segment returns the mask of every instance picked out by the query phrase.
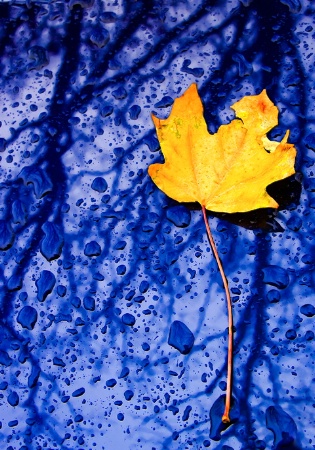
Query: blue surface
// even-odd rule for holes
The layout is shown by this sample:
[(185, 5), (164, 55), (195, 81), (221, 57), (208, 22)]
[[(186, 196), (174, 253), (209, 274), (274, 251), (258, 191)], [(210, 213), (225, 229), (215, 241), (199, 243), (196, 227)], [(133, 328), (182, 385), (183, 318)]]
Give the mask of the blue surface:
[[(314, 233), (315, 39), (314, 6), (308, 0), (184, 0), (32, 1), (15, 0), (0, 3), (0, 85), (2, 113), (0, 119), (0, 309), (0, 434), (1, 450), (80, 449), (180, 450), (209, 448), (221, 450), (278, 449), (315, 449), (314, 398)], [(149, 164), (164, 161), (150, 116), (168, 117), (174, 100), (196, 82), (205, 108), (205, 117), (211, 134), (234, 117), (230, 106), (245, 95), (258, 94), (264, 88), (279, 110), (279, 125), (269, 133), (271, 139), (281, 140), (288, 128), (298, 152), (295, 177), (267, 188), (281, 206), (277, 212), (266, 210), (234, 215), (207, 215), (231, 288), (235, 331), (232, 425), (227, 428), (220, 423), (226, 389), (227, 313), (222, 283), (206, 235), (199, 205), (180, 205), (163, 194), (151, 181), (147, 172)], [(175, 322), (183, 327), (168, 339)]]

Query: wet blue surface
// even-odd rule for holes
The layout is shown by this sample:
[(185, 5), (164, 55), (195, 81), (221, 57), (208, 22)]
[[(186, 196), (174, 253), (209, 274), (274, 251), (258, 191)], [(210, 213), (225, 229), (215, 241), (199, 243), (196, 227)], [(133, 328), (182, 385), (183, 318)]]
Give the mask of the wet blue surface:
[[(5, 450), (90, 449), (184, 450), (209, 448), (218, 450), (279, 449), (311, 450), (315, 448), (314, 421), (314, 259), (315, 187), (314, 164), (315, 110), (314, 106), (315, 8), (308, 0), (224, 1), (69, 0), (64, 2), (40, 0), (0, 2), (0, 84), (2, 113), (0, 119), (0, 405), (0, 443)], [(247, 214), (207, 214), (231, 290), (234, 316), (233, 424), (227, 427), (221, 423), (226, 388), (227, 316), (222, 282), (205, 233), (200, 206), (173, 202), (153, 184), (147, 173), (149, 164), (164, 161), (150, 115), (167, 118), (174, 100), (193, 83), (197, 83), (210, 133), (234, 117), (230, 106), (245, 95), (258, 94), (263, 88), (279, 109), (279, 125), (269, 133), (269, 138), (280, 141), (288, 128), (297, 150), (296, 175), (267, 189), (280, 205), (278, 212), (263, 210)]]

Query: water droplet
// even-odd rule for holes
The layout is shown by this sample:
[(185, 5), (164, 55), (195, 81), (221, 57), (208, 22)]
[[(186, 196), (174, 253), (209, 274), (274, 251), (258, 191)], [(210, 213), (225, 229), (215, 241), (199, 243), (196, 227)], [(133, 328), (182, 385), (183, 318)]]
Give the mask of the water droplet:
[(24, 306), (20, 311), (17, 318), (17, 322), (21, 324), (22, 327), (31, 330), (33, 329), (37, 321), (37, 313), (36, 309), (30, 306)]
[(28, 381), (28, 386), (30, 389), (35, 387), (37, 384), (41, 371), (38, 365), (36, 365), (33, 361), (31, 373), (29, 376)]
[(262, 269), (263, 275), (263, 282), (267, 284), (269, 284), (278, 288), (279, 289), (283, 289), (288, 286), (290, 279), (289, 281), (289, 276), (286, 270), (278, 266), (274, 265), (270, 265)]
[(84, 297), (83, 301), (83, 305), (86, 310), (90, 311), (94, 311), (95, 309), (95, 299), (92, 297), (88, 295)]
[(225, 399), (227, 395), (223, 394), (215, 401), (210, 410), (210, 438), (218, 442), (221, 438), (221, 432), (227, 429), (230, 425), (238, 420), (240, 414), (238, 402), (235, 397), (231, 397), (231, 407), (229, 416), (231, 423), (222, 423), (222, 417), (224, 412), (225, 406)]
[(105, 105), (101, 110), (101, 116), (104, 118), (109, 116), (113, 113), (114, 109), (112, 105)]
[(56, 279), (53, 273), (47, 270), (43, 270), (40, 275), (40, 277), (35, 283), (38, 289), (37, 296), (38, 299), (41, 303), (45, 300), (49, 293), (51, 293), (55, 284), (56, 280)]
[(106, 381), (106, 385), (107, 387), (111, 387), (111, 388), (115, 386), (117, 383), (116, 379), (112, 378), (113, 379), (110, 379)]
[(23, 280), (22, 276), (18, 274), (14, 274), (9, 278), (7, 286), (8, 288), (8, 290), (13, 291), (21, 289), (21, 288), (23, 285)]
[(135, 319), (134, 315), (133, 315), (129, 313), (124, 313), (122, 317), (122, 321), (125, 325), (132, 326), (134, 325), (136, 320)]
[(99, 256), (101, 253), (101, 248), (99, 244), (95, 241), (91, 241), (85, 245), (84, 253), (85, 255), (90, 257), (95, 256)]
[(65, 367), (66, 365), (62, 359), (58, 357), (54, 357), (53, 360), (53, 364), (59, 367)]
[(1, 250), (5, 250), (9, 249), (12, 245), (14, 241), (15, 236), (12, 230), (10, 223), (5, 220), (0, 220), (0, 248)]
[(24, 225), (26, 222), (26, 207), (24, 203), (19, 200), (15, 200), (12, 204), (12, 209), (13, 223), (18, 224), (16, 223), (20, 223), (22, 225)]
[(270, 303), (275, 303), (279, 302), (280, 298), (280, 294), (278, 290), (272, 289), (267, 294), (267, 299), (268, 299)]
[(12, 364), (12, 360), (6, 351), (2, 350), (0, 350), (0, 364), (3, 365), (7, 367), (11, 365)]
[(141, 112), (141, 107), (137, 105), (133, 105), (129, 110), (130, 119), (133, 120), (137, 120)]
[(126, 272), (126, 266), (124, 265), (119, 265), (118, 267), (117, 265), (116, 271), (118, 275), (124, 275)]
[(85, 392), (85, 388), (82, 387), (76, 390), (72, 393), (72, 397), (78, 397), (82, 396)]
[(181, 353), (185, 355), (189, 353), (193, 347), (195, 338), (193, 334), (187, 326), (183, 322), (179, 321), (174, 321), (171, 326), (168, 340), (168, 344), (177, 349)]
[(184, 206), (182, 205), (179, 205), (172, 207), (167, 210), (166, 215), (167, 219), (172, 222), (175, 226), (182, 228), (183, 228), (187, 227), (190, 223), (191, 219), (191, 215), (190, 211)]
[(187, 59), (185, 60), (184, 60), (183, 64), (180, 70), (185, 73), (187, 73), (199, 78), (202, 76), (203, 76), (204, 72), (203, 68), (190, 68), (191, 60)]
[(44, 257), (49, 261), (59, 258), (64, 244), (63, 236), (58, 226), (51, 222), (46, 222), (41, 227), (45, 235), (41, 242), (40, 246), (40, 250)]
[(2, 138), (0, 138), (0, 152), (4, 152), (6, 149), (7, 143), (6, 139)]
[(287, 222), (287, 226), (290, 230), (294, 231), (298, 231), (301, 227), (302, 225), (302, 221), (299, 217), (295, 216), (292, 216)]
[(117, 14), (111, 11), (105, 11), (107, 12), (103, 12), (100, 16), (100, 20), (104, 23), (115, 23), (118, 19), (118, 18)]
[(133, 398), (134, 394), (132, 390), (127, 390), (124, 392), (124, 396), (127, 401), (129, 401)]
[(121, 373), (118, 378), (121, 379), (121, 378), (125, 378), (129, 375), (130, 371), (128, 367), (124, 367), (121, 372)]
[(39, 199), (52, 190), (52, 184), (47, 174), (44, 170), (39, 167), (35, 166), (27, 166), (23, 168), (18, 177), (22, 179), (25, 185), (33, 184), (35, 196)]
[(279, 406), (269, 406), (266, 411), (266, 424), (267, 428), (273, 432), (274, 436), (274, 445), (278, 450), (287, 448), (289, 448), (285, 446), (292, 444), (295, 440), (297, 432), (297, 428), (295, 423), (293, 419)]
[(160, 101), (154, 104), (154, 107), (159, 108), (166, 108), (172, 105), (173, 105), (174, 99), (172, 97), (168, 96), (164, 96)]
[(287, 339), (292, 340), (296, 339), (297, 335), (296, 331), (293, 329), (291, 329), (286, 331), (285, 335)]
[(149, 288), (149, 283), (145, 280), (144, 280), (140, 283), (139, 290), (142, 294), (146, 292), (147, 292), (147, 291)]
[(127, 92), (124, 87), (120, 86), (120, 87), (112, 92), (112, 96), (113, 95), (115, 99), (120, 100), (121, 100), (127, 97)]
[(45, 48), (41, 46), (36, 45), (31, 47), (28, 51), (28, 55), (29, 57), (32, 61), (28, 66), (28, 70), (37, 70), (42, 68), (47, 65), (48, 65), (49, 61), (47, 53)]
[(10, 405), (14, 407), (18, 405), (19, 403), (19, 397), (16, 391), (12, 391), (9, 395), (7, 400)]
[(295, 14), (299, 13), (302, 7), (300, 0), (280, 0), (284, 5), (288, 6), (291, 13)]
[(301, 314), (302, 314), (308, 317), (313, 317), (315, 314), (315, 307), (313, 305), (309, 304), (304, 304), (300, 309)]
[(110, 38), (110, 34), (109, 33), (106, 29), (100, 27), (96, 27), (98, 28), (95, 28), (90, 36), (90, 40), (96, 47), (101, 48), (105, 47), (105, 45), (109, 42)]
[(93, 181), (91, 187), (94, 190), (98, 192), (103, 193), (107, 190), (108, 186), (107, 182), (106, 181), (103, 177), (96, 177)]

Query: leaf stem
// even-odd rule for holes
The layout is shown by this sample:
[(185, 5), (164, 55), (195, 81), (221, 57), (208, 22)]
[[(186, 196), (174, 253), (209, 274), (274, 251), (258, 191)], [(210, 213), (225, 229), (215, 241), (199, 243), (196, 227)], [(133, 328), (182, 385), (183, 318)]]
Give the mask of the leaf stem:
[(213, 237), (210, 228), (207, 218), (206, 212), (206, 208), (202, 205), (202, 211), (207, 233), (211, 247), (219, 269), (222, 279), (224, 286), (226, 296), (228, 315), (228, 350), (227, 373), (227, 386), (225, 404), (225, 409), (222, 418), (222, 423), (230, 423), (230, 418), (229, 416), (231, 404), (232, 382), (233, 351), (233, 323), (232, 304), (227, 280), (221, 261), (219, 257)]

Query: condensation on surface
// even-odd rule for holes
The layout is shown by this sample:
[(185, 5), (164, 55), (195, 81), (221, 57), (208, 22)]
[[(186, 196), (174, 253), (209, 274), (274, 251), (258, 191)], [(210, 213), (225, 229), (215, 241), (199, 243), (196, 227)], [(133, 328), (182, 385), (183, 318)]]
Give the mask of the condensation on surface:
[[(24, 1), (0, 2), (1, 82), (0, 163), (0, 294), (1, 298), (0, 381), (0, 439), (7, 449), (114, 449), (175, 450), (212, 448), (220, 450), (275, 449), (315, 449), (314, 422), (314, 298), (314, 184), (313, 153), (315, 149), (314, 102), (314, 9), (310, 2), (297, 0), (255, 1), (108, 1), (74, 0), (60, 2)], [(279, 126), (270, 132), (270, 138), (280, 141), (288, 128), (298, 152), (295, 176), (269, 189), (280, 205), (279, 212), (261, 211), (247, 215), (208, 215), (232, 294), (235, 330), (233, 410), (234, 424), (224, 431), (221, 426), (222, 402), (226, 387), (227, 319), (225, 298), (219, 274), (206, 237), (200, 209), (195, 205), (180, 205), (161, 193), (146, 173), (150, 164), (163, 161), (150, 114), (166, 119), (174, 101), (192, 83), (196, 83), (204, 105), (208, 128), (211, 134), (234, 117), (230, 105), (245, 95), (258, 94), (264, 89), (279, 109)]]

